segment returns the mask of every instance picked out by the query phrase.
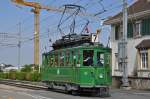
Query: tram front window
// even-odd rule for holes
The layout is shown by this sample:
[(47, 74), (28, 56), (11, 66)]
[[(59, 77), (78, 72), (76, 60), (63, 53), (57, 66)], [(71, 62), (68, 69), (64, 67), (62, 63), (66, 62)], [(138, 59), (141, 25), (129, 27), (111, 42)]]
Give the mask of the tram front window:
[(86, 66), (93, 66), (93, 61), (94, 51), (92, 50), (83, 50), (83, 65)]
[(104, 66), (104, 53), (98, 52), (97, 53), (97, 66)]

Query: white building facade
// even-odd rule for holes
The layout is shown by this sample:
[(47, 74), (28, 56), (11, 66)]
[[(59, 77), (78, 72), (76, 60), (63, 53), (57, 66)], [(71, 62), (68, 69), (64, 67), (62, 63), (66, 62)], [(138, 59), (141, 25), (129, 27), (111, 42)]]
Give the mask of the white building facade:
[[(128, 55), (127, 59), (128, 73), (129, 77), (146, 77), (150, 78), (150, 4), (149, 0), (139, 0), (136, 2), (128, 8), (128, 31), (127, 35), (128, 39), (127, 44), (127, 55)], [(111, 25), (111, 32), (110, 39), (111, 37), (112, 56), (112, 75), (115, 76), (122, 76), (123, 70), (122, 72), (122, 68), (119, 62), (118, 49), (118, 45), (121, 40), (123, 32), (122, 21), (122, 13), (120, 13), (117, 15), (112, 17), (104, 22), (105, 25)]]

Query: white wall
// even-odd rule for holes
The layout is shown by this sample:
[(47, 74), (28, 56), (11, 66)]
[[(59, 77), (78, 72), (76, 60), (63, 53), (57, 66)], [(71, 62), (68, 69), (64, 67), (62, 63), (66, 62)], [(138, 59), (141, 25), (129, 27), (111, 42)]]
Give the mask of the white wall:
[[(137, 55), (136, 57), (137, 53), (137, 49), (135, 48), (142, 40), (146, 39), (150, 39), (150, 36), (145, 36), (138, 38), (135, 39), (131, 38), (133, 39), (128, 39), (127, 49), (128, 59), (128, 75), (130, 76), (134, 75), (134, 70), (138, 68), (137, 63), (137, 57), (136, 59)], [(112, 26), (111, 33), (111, 41), (112, 55), (112, 75), (115, 76), (121, 76), (122, 74), (121, 72), (117, 71), (115, 71), (116, 67), (116, 63), (115, 62), (116, 58), (115, 57), (115, 53), (118, 53), (118, 41), (115, 40), (115, 31), (114, 26)]]

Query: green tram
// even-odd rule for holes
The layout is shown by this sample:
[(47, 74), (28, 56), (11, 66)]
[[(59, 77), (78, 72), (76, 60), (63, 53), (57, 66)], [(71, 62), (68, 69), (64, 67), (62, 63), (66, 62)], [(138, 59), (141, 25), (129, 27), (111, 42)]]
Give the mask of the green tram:
[(91, 35), (75, 35), (77, 34), (66, 36), (61, 39), (56, 41), (53, 45), (53, 50), (49, 52), (45, 53), (43, 53), (42, 58), (42, 81), (47, 84), (50, 89), (59, 89), (64, 90), (73, 94), (76, 94), (80, 92), (90, 92), (96, 95), (100, 96), (105, 94), (106, 95), (110, 94), (109, 93), (109, 87), (111, 84), (111, 49), (103, 46), (97, 43), (95, 43), (91, 42)]

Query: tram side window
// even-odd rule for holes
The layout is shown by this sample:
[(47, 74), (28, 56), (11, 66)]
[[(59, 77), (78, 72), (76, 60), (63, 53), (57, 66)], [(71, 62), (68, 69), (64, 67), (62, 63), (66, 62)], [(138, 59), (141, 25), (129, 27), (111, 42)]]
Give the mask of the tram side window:
[(106, 56), (106, 64), (109, 65), (111, 64), (111, 55), (107, 53)]
[(51, 67), (53, 62), (52, 55), (50, 55), (50, 59), (49, 62), (50, 60), (49, 64)]
[(76, 59), (77, 61), (76, 51), (72, 51), (72, 66), (76, 66)]
[(58, 61), (57, 59), (58, 63), (58, 64), (56, 65), (61, 66), (60, 63), (61, 63), (60, 60), (60, 52), (57, 53), (57, 57)]
[(54, 66), (55, 61), (54, 56), (55, 55), (51, 54), (51, 60), (52, 64), (51, 62), (52, 65), (50, 66)]
[(70, 50), (69, 53), (69, 66), (72, 66), (72, 54)]
[(42, 64), (45, 64), (45, 55), (42, 55)]
[(56, 53), (54, 54), (55, 60), (55, 66), (58, 66), (58, 53)]
[(50, 60), (51, 58), (49, 53), (48, 62), (48, 66), (50, 66), (51, 61)]
[(77, 66), (80, 67), (80, 59), (81, 55), (80, 54), (80, 50), (78, 50), (78, 55)]
[(66, 66), (70, 65), (69, 64), (69, 51), (66, 51)]
[(93, 61), (94, 51), (92, 50), (83, 50), (83, 65), (86, 66), (93, 66)]
[(42, 60), (44, 65), (47, 65), (47, 55), (45, 53), (42, 58), (44, 59)]
[(45, 56), (46, 64), (48, 64), (48, 55), (46, 53)]
[(97, 66), (104, 66), (104, 53), (98, 52), (97, 53)]
[(62, 51), (60, 54), (60, 66), (64, 66), (64, 56)]

